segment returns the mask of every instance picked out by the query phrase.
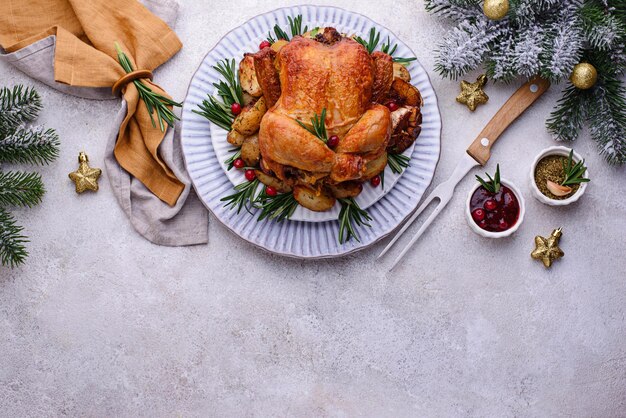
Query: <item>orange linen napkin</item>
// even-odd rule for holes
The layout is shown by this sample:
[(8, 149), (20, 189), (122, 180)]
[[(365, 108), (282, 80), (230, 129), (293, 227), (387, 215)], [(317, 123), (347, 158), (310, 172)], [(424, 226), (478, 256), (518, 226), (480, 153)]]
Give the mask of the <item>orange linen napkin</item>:
[[(131, 61), (136, 70), (153, 70), (176, 54), (183, 47), (175, 33), (160, 19), (135, 0), (3, 0), (0, 12), (0, 45), (8, 53), (17, 51), (50, 35), (56, 35), (56, 42), (54, 74), (56, 81), (74, 86), (91, 87), (111, 87), (126, 73), (118, 62), (115, 47), (116, 41)], [(153, 128), (150, 116), (144, 103), (139, 101), (138, 91), (133, 83), (128, 83), (122, 92), (128, 105), (128, 111), (120, 127), (114, 153), (119, 165), (143, 183), (152, 193), (171, 206), (175, 205), (184, 187), (157, 153), (165, 134), (157, 124)], [(146, 79), (142, 79), (150, 88), (163, 95), (168, 96), (160, 87)]]

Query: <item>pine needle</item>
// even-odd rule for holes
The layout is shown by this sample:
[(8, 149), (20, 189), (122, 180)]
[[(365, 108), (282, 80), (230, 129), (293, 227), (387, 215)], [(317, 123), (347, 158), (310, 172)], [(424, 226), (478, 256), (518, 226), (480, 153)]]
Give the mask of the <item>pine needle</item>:
[(40, 203), (45, 191), (41, 177), (38, 173), (30, 172), (20, 172), (12, 171), (4, 172), (0, 171), (0, 206), (8, 206), (8, 205), (32, 207)]
[(52, 129), (44, 130), (44, 127), (28, 128), (22, 126), (18, 128), (9, 135), (5, 137), (0, 136), (0, 162), (19, 164), (48, 164), (53, 161), (58, 157), (60, 143), (57, 133)]
[(17, 85), (13, 89), (5, 88), (0, 89), (0, 134), (9, 132), (21, 124), (34, 120), (37, 116), (42, 107), (40, 95), (32, 88), (25, 88), (21, 85)]
[(23, 227), (17, 225), (13, 216), (4, 209), (0, 208), (0, 262), (5, 266), (14, 267), (23, 263), (28, 254), (24, 244), (30, 241), (25, 236), (21, 234)]

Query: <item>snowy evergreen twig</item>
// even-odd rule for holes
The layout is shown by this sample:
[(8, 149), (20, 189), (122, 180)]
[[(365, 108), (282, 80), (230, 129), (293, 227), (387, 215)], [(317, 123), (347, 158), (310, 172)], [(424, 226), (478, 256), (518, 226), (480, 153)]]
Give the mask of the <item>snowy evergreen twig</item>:
[[(15, 163), (48, 164), (58, 157), (59, 140), (55, 130), (39, 127), (29, 128), (23, 124), (34, 120), (42, 108), (40, 96), (34, 89), (17, 86), (12, 89), (4, 88), (0, 90), (0, 163)], [(41, 176), (36, 172), (0, 171), (0, 263), (5, 266), (14, 267), (24, 262), (28, 254), (24, 245), (29, 241), (22, 233), (23, 228), (17, 224), (12, 215), (6, 210), (6, 206), (26, 206), (31, 207), (40, 203), (45, 191)]]
[(435, 69), (444, 77), (455, 79), (482, 66), (493, 81), (508, 82), (520, 77), (529, 78), (538, 74), (554, 83), (566, 81), (572, 73), (574, 66), (581, 62), (588, 62), (597, 69), (598, 77), (595, 85), (589, 90), (579, 90), (568, 81), (556, 106), (546, 122), (549, 132), (558, 140), (574, 140), (584, 125), (588, 126), (592, 137), (598, 144), (601, 153), (609, 163), (626, 163), (626, 90), (619, 76), (626, 72), (626, 0), (509, 0), (509, 13), (500, 21), (489, 20), (482, 11), (483, 0), (425, 0), (427, 11), (452, 20), (457, 24), (445, 36), (437, 47)]

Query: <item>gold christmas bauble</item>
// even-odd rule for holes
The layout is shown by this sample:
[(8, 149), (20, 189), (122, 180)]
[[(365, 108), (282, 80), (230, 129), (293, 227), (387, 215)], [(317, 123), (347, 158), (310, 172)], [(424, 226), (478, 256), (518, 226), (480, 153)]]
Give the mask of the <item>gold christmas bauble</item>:
[(594, 66), (588, 63), (578, 63), (574, 68), (570, 77), (572, 84), (579, 89), (585, 90), (590, 88), (594, 86), (597, 80), (598, 75), (597, 71)]
[(483, 9), (485, 16), (492, 20), (500, 20), (504, 18), (507, 14), (509, 10), (509, 0), (485, 0), (483, 5)]

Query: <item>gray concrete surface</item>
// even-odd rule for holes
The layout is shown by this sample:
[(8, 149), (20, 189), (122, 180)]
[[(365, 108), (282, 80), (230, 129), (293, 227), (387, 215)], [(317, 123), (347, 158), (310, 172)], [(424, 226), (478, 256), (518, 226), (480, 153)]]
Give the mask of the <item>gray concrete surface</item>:
[[(250, 246), (213, 221), (208, 245), (185, 248), (156, 247), (135, 234), (113, 197), (105, 175), (99, 193), (76, 196), (66, 174), (75, 169), (77, 153), (85, 149), (94, 165), (102, 167), (104, 143), (118, 104), (74, 99), (47, 88), (0, 64), (0, 84), (29, 83), (39, 88), (46, 106), (40, 121), (58, 130), (63, 142), (58, 162), (42, 170), (48, 191), (40, 207), (15, 211), (31, 238), (29, 263), (15, 270), (0, 270), (0, 416), (254, 416), (611, 417), (626, 416), (626, 239), (626, 170), (609, 167), (596, 154), (595, 145), (586, 135), (574, 145), (586, 157), (594, 179), (583, 199), (574, 206), (560, 209), (543, 206), (531, 197), (526, 181), (529, 164), (540, 149), (553, 144), (542, 124), (559, 94), (555, 87), (502, 138), (489, 169), (500, 161), (504, 174), (521, 186), (527, 200), (527, 220), (511, 239), (492, 241), (476, 236), (465, 223), (463, 207), (472, 179), (463, 180), (452, 202), (396, 271), (385, 273), (390, 259), (375, 261), (380, 246), (337, 261), (304, 262), (272, 256)], [(449, 176), (459, 155), (516, 87), (488, 85), (489, 103), (472, 114), (454, 101), (459, 84), (434, 76), (431, 51), (447, 24), (425, 14), (421, 1), (350, 1), (329, 2), (367, 15), (398, 33), (414, 50), (430, 74), (439, 97), (444, 126), (441, 160), (434, 179), (436, 184)], [(259, 13), (297, 1), (254, 1), (224, 2), (184, 0), (177, 27), (185, 49), (158, 71), (155, 79), (177, 98), (183, 99), (189, 79), (204, 55), (227, 31)], [(529, 257), (535, 234), (545, 234), (562, 225), (565, 258), (548, 271)]]

